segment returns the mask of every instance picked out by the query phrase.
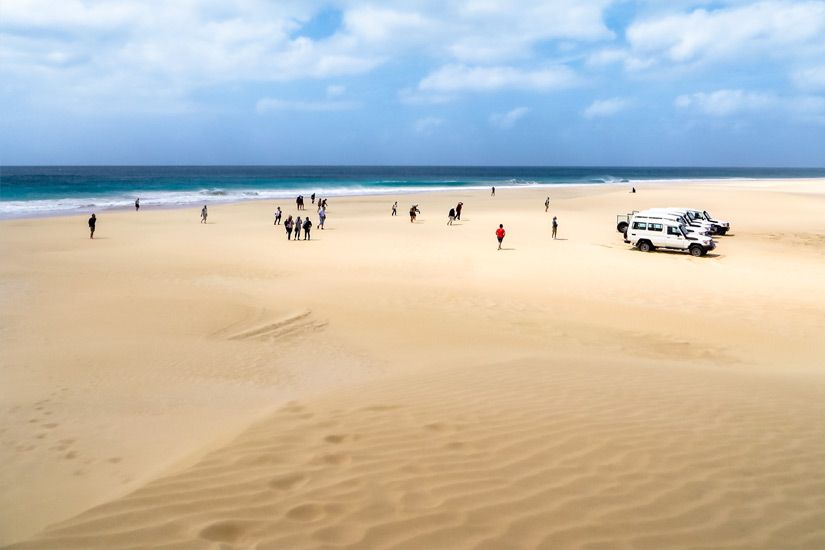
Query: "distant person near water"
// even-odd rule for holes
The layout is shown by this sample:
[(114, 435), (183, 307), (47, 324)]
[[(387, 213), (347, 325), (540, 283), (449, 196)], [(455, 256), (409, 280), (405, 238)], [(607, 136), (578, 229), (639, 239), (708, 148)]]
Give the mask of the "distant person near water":
[(635, 187), (632, 187), (631, 193), (636, 193)]
[(392, 216), (396, 216), (397, 214), (397, 200), (392, 206)]
[(319, 219), (319, 223), (318, 227), (322, 230), (324, 229), (324, 225), (326, 216), (325, 210), (322, 205), (322, 207), (318, 210)]
[(139, 199), (138, 197), (135, 202), (135, 207), (136, 211), (139, 211), (140, 206)]
[(90, 238), (93, 238), (96, 226), (96, 215), (93, 213), (89, 219), (88, 221), (88, 225), (90, 229)]
[(310, 237), (310, 231), (313, 225), (310, 219), (307, 217), (304, 222), (303, 224), (304, 236), (304, 240), (311, 240)]
[(311, 196), (311, 200), (312, 204), (315, 204), (316, 193), (312, 193)]
[(295, 223), (294, 230), (294, 240), (298, 240), (300, 238), (300, 234), (303, 222), (300, 216), (297, 216)]
[(557, 234), (558, 224), (556, 215), (555, 217), (554, 215), (552, 222), (552, 238), (556, 240)]
[(287, 237), (288, 241), (289, 239), (290, 241), (293, 230), (294, 222), (291, 215), (289, 215), (287, 219), (284, 223), (283, 225), (286, 231)]
[(416, 219), (417, 213), (420, 213), (420, 210), (418, 209), (418, 205), (413, 205), (410, 210), (409, 215), (410, 213), (411, 223), (413, 223)]
[(454, 208), (451, 208), (448, 214), (448, 220), (447, 225), (452, 225), (456, 217), (456, 213)]
[(498, 242), (498, 250), (501, 250), (501, 246), (503, 241), (503, 239), (505, 236), (505, 231), (503, 227), (503, 224), (500, 224), (499, 228), (496, 230), (496, 234)]
[(549, 202), (549, 197), (547, 197), (545, 203), (545, 212), (548, 212), (549, 208), (550, 200)]
[(493, 185), (491, 192), (491, 196), (495, 196), (495, 188)]
[(459, 220), (461, 219), (461, 213), (463, 206), (463, 202), (459, 202), (456, 207), (456, 219)]
[(282, 213), (280, 207), (277, 207), (275, 214), (275, 219), (274, 223), (275, 225), (280, 224)]
[(205, 204), (201, 212), (201, 223), (206, 223), (208, 214), (207, 207)]

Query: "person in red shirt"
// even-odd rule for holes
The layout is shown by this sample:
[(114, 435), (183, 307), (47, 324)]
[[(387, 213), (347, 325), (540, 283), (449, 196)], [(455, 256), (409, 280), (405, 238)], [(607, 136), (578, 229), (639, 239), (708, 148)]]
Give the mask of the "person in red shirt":
[(501, 223), (499, 227), (496, 231), (496, 235), (498, 240), (499, 245), (498, 246), (498, 250), (501, 250), (501, 246), (503, 239), (505, 235), (505, 231), (502, 224)]

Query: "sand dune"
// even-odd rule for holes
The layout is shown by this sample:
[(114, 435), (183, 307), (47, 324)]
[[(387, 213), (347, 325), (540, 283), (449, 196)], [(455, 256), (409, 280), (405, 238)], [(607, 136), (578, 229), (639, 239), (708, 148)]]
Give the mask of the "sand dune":
[[(390, 217), (386, 197), (331, 200), (326, 231), (315, 231), (311, 242), (292, 243), (271, 221), (271, 204), (251, 203), (210, 208), (210, 224), (200, 225), (195, 211), (101, 213), (97, 239), (90, 242), (81, 218), (9, 221), (0, 223), (3, 408), (0, 542), (12, 548), (812, 548), (825, 547), (825, 342), (825, 181), (637, 186), (637, 195), (609, 186), (551, 190), (551, 213), (544, 213), (544, 190), (415, 195), (423, 213), (413, 225), (406, 216)], [(630, 251), (614, 228), (616, 214), (650, 206), (700, 204), (734, 225), (709, 257)], [(447, 228), (446, 211), (459, 200), (466, 202), (462, 221)], [(497, 251), (493, 231), (500, 222), (508, 229), (504, 251)], [(560, 217), (559, 241), (548, 237), (552, 214)]]

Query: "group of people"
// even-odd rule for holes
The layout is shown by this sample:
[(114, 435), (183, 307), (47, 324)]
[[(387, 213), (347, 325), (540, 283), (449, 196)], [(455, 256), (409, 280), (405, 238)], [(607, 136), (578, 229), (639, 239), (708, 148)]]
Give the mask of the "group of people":
[[(313, 224), (307, 215), (303, 220), (299, 215), (295, 220), (290, 214), (283, 223), (288, 240), (299, 240), (302, 229), (304, 233), (304, 240), (311, 240), (311, 231)], [(326, 207), (327, 199), (318, 199), (318, 213), (319, 219), (318, 228), (324, 230), (326, 215)], [(280, 225), (283, 214), (279, 205), (275, 212), (275, 216), (274, 225)], [(299, 195), (296, 201), (299, 206), (299, 210), (303, 209), (303, 197)], [(314, 192), (311, 196), (312, 203), (315, 204), (315, 195)], [(294, 232), (294, 239), (292, 238)]]
[(300, 240), (301, 231), (303, 228), (304, 234), (304, 240), (311, 240), (311, 231), (313, 224), (308, 216), (303, 220), (299, 215), (294, 221), (292, 216), (290, 214), (283, 224), (286, 231), (287, 238), (288, 240), (292, 239), (293, 233), (294, 230), (294, 240), (296, 241)]
[[(304, 199), (303, 195), (298, 195), (296, 198), (296, 206), (298, 210), (305, 210)], [(327, 199), (321, 199), (319, 196), (318, 201), (319, 208), (320, 207), (326, 208)], [(315, 204), (316, 198), (316, 194), (312, 193), (310, 198), (313, 205)]]

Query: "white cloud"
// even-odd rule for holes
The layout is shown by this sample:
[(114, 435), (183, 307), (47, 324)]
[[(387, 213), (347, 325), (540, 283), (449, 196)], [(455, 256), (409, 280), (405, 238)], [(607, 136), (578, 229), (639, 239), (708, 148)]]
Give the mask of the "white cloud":
[(825, 1), (812, 1), (796, 3), (769, 1), (713, 10), (698, 9), (688, 14), (678, 14), (645, 20), (631, 24), (626, 33), (631, 52), (628, 58), (629, 67), (643, 68), (661, 64), (694, 64), (717, 60), (760, 59), (764, 56), (775, 58), (797, 57), (805, 48), (821, 52), (825, 26)]
[(521, 119), (529, 113), (531, 109), (524, 107), (519, 107), (503, 114), (495, 113), (490, 116), (490, 122), (495, 126), (502, 129), (508, 129), (513, 127), (517, 121)]
[(777, 105), (779, 100), (768, 94), (746, 92), (742, 90), (720, 90), (712, 93), (696, 93), (677, 97), (674, 103), (677, 107), (715, 117), (726, 117), (747, 112), (754, 112), (765, 111)]
[(612, 98), (605, 100), (595, 100), (590, 106), (585, 109), (584, 114), (585, 118), (591, 119), (596, 117), (611, 116), (629, 107), (631, 103), (629, 100), (620, 98)]
[(262, 98), (256, 104), (256, 113), (262, 114), (285, 111), (339, 111), (356, 109), (360, 107), (359, 103), (342, 101), (292, 101), (273, 98)]
[(515, 90), (542, 91), (569, 88), (574, 86), (579, 82), (576, 75), (569, 67), (561, 66), (536, 70), (524, 70), (512, 67), (503, 66), (491, 67), (469, 67), (462, 65), (447, 65), (421, 80), (418, 86), (419, 90), (430, 92), (448, 92), (453, 93), (462, 91), (483, 92), (488, 92), (506, 89)]
[(430, 116), (419, 119), (414, 123), (414, 130), (419, 133), (427, 135), (431, 134), (443, 124), (443, 120), (439, 118)]
[(803, 69), (796, 70), (792, 75), (792, 79), (795, 85), (801, 89), (813, 91), (825, 91), (825, 64), (820, 66), (810, 67)]

